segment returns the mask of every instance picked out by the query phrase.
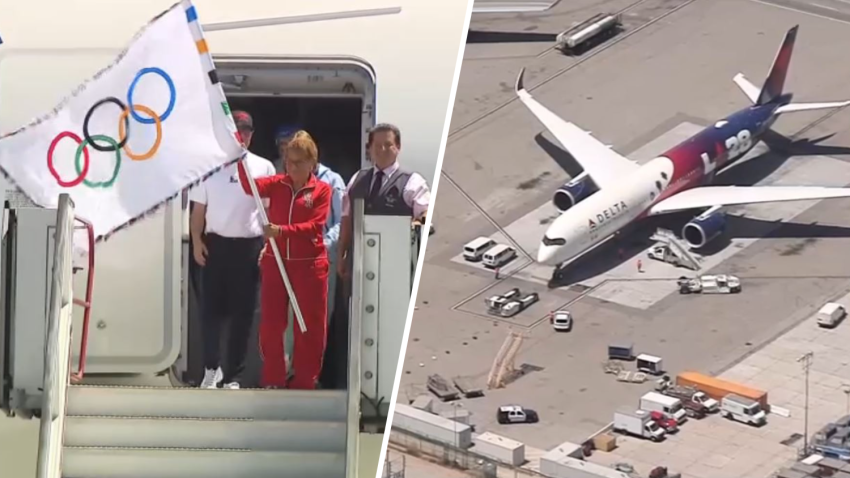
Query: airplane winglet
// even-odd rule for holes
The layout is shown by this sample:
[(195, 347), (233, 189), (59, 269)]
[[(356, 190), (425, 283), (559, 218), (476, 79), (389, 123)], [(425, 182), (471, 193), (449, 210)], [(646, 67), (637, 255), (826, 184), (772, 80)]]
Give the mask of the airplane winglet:
[(523, 67), (519, 73), (518, 77), (516, 81), (515, 91), (518, 93), (525, 90), (524, 86), (524, 82), (523, 80), (525, 71), (525, 67)]

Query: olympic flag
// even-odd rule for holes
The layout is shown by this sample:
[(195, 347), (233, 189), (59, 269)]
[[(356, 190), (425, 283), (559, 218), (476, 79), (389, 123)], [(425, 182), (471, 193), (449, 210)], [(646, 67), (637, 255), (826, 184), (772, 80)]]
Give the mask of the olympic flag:
[(78, 215), (92, 223), (98, 242), (152, 212), (184, 190), (239, 159), (244, 151), (206, 44), (196, 12), (190, 1), (183, 0), (153, 19), (140, 31), (115, 61), (77, 89), (48, 114), (0, 139), (0, 171), (37, 205), (48, 208), (57, 207), (60, 193), (68, 193), (74, 201)]

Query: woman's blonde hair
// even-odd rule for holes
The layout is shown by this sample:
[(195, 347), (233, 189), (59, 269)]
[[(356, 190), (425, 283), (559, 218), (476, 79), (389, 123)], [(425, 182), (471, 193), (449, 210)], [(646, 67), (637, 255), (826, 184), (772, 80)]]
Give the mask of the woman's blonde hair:
[(303, 130), (300, 130), (295, 133), (290, 141), (285, 145), (285, 153), (293, 152), (297, 152), (302, 154), (307, 157), (310, 161), (315, 166), (318, 161), (318, 149), (315, 142), (309, 133)]

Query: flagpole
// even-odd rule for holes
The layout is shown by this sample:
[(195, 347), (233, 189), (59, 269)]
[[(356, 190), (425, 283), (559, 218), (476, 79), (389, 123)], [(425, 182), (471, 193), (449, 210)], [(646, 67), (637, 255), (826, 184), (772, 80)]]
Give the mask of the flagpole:
[[(306, 326), (299, 305), (285, 269), (279, 249), (275, 240), (272, 238), (269, 240), (281, 275), (297, 320), (302, 333), (306, 333)], [(256, 202), (257, 206), (263, 226), (269, 225), (269, 222), (262, 199), (259, 194), (254, 178), (250, 175), (244, 155), (239, 161), (241, 162), (253, 196)]]

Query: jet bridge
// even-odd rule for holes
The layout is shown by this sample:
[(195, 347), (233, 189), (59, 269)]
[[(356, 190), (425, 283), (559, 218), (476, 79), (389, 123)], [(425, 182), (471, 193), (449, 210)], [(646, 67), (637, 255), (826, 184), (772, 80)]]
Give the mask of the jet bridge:
[[(312, 477), (319, 478), (354, 477), (357, 473), (361, 418), (378, 418), (383, 428), (395, 378), (412, 283), (411, 267), (418, 252), (418, 234), (413, 234), (409, 217), (366, 216), (362, 199), (353, 200), (354, 252), (349, 337), (348, 385), (346, 390), (206, 390), (197, 388), (102, 385), (87, 385), (84, 371), (89, 314), (80, 329), (72, 319), (74, 305), (90, 309), (91, 288), (87, 300), (74, 299), (75, 282), (92, 283), (87, 273), (95, 267), (74, 267), (72, 249), (76, 220), (71, 199), (63, 194), (57, 210), (28, 207), (2, 210), (9, 223), (0, 264), (3, 282), (0, 405), (9, 415), (41, 418), (37, 478), (131, 478), (143, 469), (146, 477)], [(361, 395), (367, 397), (375, 408), (361, 407)]]

